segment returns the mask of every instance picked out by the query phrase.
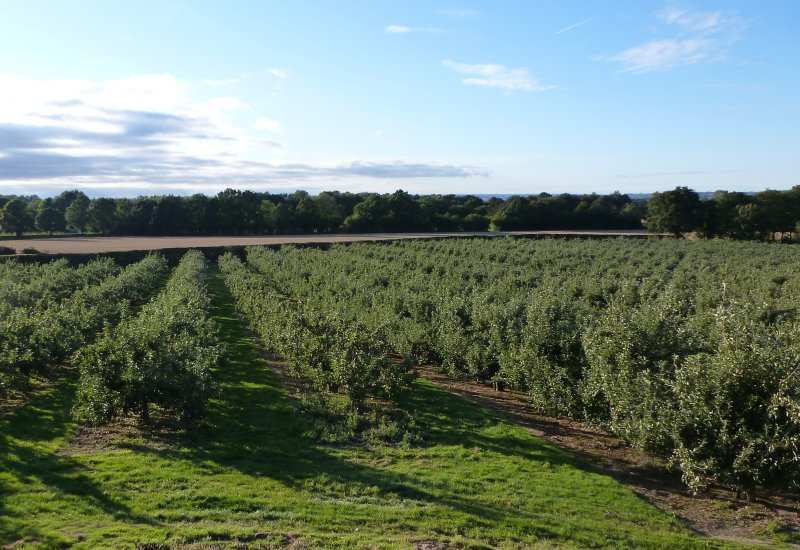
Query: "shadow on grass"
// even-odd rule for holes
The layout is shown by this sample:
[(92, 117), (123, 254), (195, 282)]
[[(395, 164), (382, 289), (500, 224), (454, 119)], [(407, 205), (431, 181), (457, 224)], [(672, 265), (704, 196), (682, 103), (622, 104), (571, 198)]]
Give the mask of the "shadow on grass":
[(6, 502), (13, 494), (25, 491), (40, 491), (40, 486), (63, 497), (79, 499), (82, 504), (107, 514), (120, 521), (138, 523), (153, 523), (147, 518), (133, 514), (128, 507), (111, 499), (83, 472), (84, 466), (72, 458), (56, 454), (60, 442), (69, 432), (71, 423), (70, 416), (75, 394), (76, 372), (71, 372), (43, 394), (27, 405), (0, 419), (0, 544), (27, 537), (42, 542), (53, 538), (41, 535), (32, 526), (26, 525), (27, 518), (8, 510)]
[[(152, 453), (167, 459), (191, 461), (201, 468), (217, 465), (234, 469), (251, 476), (266, 476), (293, 488), (302, 489), (308, 480), (322, 478), (345, 484), (350, 488), (378, 489), (380, 495), (395, 495), (401, 498), (441, 505), (491, 522), (513, 517), (525, 517), (521, 511), (505, 512), (453, 494), (443, 494), (443, 489), (411, 475), (349, 462), (336, 455), (338, 447), (315, 443), (302, 436), (303, 427), (292, 402), (261, 355), (251, 335), (237, 316), (231, 296), (225, 287), (221, 275), (216, 271), (210, 280), (215, 318), (220, 327), (222, 340), (227, 344), (226, 363), (216, 374), (221, 387), (221, 397), (213, 402), (207, 420), (186, 435), (179, 444), (160, 449), (128, 442), (125, 447), (140, 453)], [(539, 440), (529, 437), (484, 437), (478, 432), (503, 421), (496, 413), (471, 403), (461, 397), (419, 381), (405, 404), (421, 425), (425, 447), (441, 445), (477, 448), (534, 460), (547, 461), (554, 466), (565, 464), (580, 468), (582, 464), (573, 457)], [(555, 532), (547, 533), (540, 529), (539, 536), (560, 537)]]

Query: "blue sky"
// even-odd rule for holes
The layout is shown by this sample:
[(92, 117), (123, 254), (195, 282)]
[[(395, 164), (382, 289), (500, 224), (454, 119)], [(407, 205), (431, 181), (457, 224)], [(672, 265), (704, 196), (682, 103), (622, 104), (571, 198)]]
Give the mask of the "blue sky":
[(48, 195), (78, 187), (95, 196), (213, 192), (223, 189), (391, 191), (400, 188), (417, 193), (649, 192), (685, 185), (698, 190), (784, 189), (800, 184), (800, 100), (798, 75), (800, 3), (793, 0), (748, 1), (538, 0), (511, 2), (387, 2), (113, 1), (3, 0), (0, 11), (0, 192)]

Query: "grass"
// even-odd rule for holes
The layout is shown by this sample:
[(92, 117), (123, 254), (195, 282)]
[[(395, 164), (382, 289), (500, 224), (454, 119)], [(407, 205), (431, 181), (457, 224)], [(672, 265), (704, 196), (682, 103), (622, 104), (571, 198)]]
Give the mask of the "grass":
[(422, 381), (407, 404), (417, 417), (425, 442), (411, 448), (324, 445), (305, 439), (293, 405), (265, 364), (245, 329), (235, 316), (230, 296), (216, 274), (212, 281), (215, 315), (228, 346), (227, 363), (216, 372), (222, 391), (202, 425), (156, 444), (144, 437), (125, 437), (106, 450), (66, 453), (74, 426), (69, 415), (77, 380), (67, 376), (27, 406), (0, 419), (0, 545), (14, 543), (52, 547), (100, 548), (180, 546), (205, 547), (275, 547), (299, 540), (314, 548), (411, 548), (414, 541), (435, 540), (466, 548), (575, 547), (705, 547), (723, 544), (693, 536), (675, 520), (636, 497), (630, 490), (490, 411)]
[(766, 524), (761, 530), (759, 534), (775, 541), (796, 545), (800, 544), (800, 536), (789, 527), (780, 521), (774, 520)]

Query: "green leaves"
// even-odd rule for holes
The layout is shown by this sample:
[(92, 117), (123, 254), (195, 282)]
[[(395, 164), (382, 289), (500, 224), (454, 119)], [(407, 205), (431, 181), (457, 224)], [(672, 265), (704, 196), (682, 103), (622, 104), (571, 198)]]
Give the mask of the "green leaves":
[(72, 358), (73, 364), (80, 369), (81, 376), (75, 411), (77, 419), (96, 424), (104, 422), (117, 415), (134, 412), (144, 421), (149, 421), (149, 406), (155, 404), (174, 413), (186, 421), (201, 416), (214, 389), (210, 371), (219, 361), (223, 349), (217, 338), (217, 329), (209, 316), (210, 302), (205, 282), (206, 272), (205, 258), (197, 251), (190, 251), (183, 258), (161, 293), (143, 307), (137, 315), (127, 317), (116, 326), (107, 328), (97, 342), (78, 351)]
[(106, 323), (115, 323), (127, 309), (129, 303), (144, 300), (167, 271), (166, 261), (163, 257), (152, 255), (122, 271), (108, 260), (97, 260), (77, 269), (69, 268), (65, 262), (33, 267), (12, 265), (0, 270), (0, 281), (6, 276), (15, 284), (9, 285), (9, 293), (0, 298), (0, 304), (5, 303), (9, 306), (0, 318), (0, 396), (23, 384), (31, 373), (44, 371), (46, 367), (65, 360), (77, 349), (93, 339)]
[(788, 487), (800, 484), (800, 319), (800, 280), (787, 274), (800, 272), (800, 260), (794, 247), (718, 241), (691, 242), (667, 240), (531, 240), (494, 238), (338, 246), (325, 250), (285, 247), (280, 250), (249, 249), (247, 265), (230, 256), (219, 261), (240, 310), (272, 352), (285, 357), (295, 373), (315, 392), (337, 392), (357, 403), (372, 396), (387, 397), (404, 388), (408, 370), (401, 361), (432, 362), (453, 376), (471, 377), (527, 391), (535, 405), (552, 414), (564, 414), (606, 427), (632, 444), (669, 458), (695, 491), (714, 481), (747, 490), (760, 483)]
[(264, 249), (249, 249), (248, 262), (259, 271), (254, 272), (231, 254), (219, 258), (219, 265), (225, 276), (226, 283), (237, 302), (237, 306), (259, 335), (269, 352), (282, 356), (289, 363), (292, 374), (307, 383), (314, 392), (340, 393), (348, 397), (353, 408), (360, 409), (368, 397), (378, 397), (395, 401), (410, 388), (413, 377), (410, 362), (390, 360), (391, 348), (386, 339), (386, 327), (369, 325), (347, 310), (346, 303), (315, 295), (309, 283), (313, 274), (295, 264), (280, 265), (278, 256)]

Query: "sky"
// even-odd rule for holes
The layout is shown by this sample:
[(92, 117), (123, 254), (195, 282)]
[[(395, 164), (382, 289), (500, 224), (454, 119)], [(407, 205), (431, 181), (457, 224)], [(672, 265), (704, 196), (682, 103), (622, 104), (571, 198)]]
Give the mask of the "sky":
[(434, 0), (393, 2), (360, 1), (46, 0), (0, 0), (0, 193), (50, 196), (75, 187), (95, 196), (214, 193), (229, 187), (264, 191), (325, 190), (390, 192), (499, 194), (653, 192), (685, 185), (698, 191), (784, 189), (800, 184), (800, 3), (795, 0), (552, 0), (451, 2)]

